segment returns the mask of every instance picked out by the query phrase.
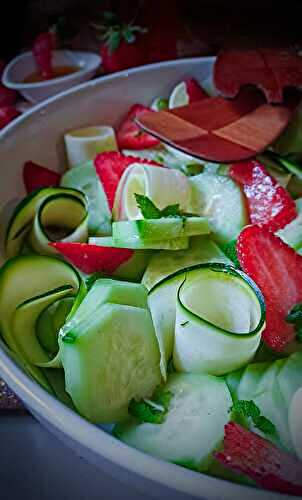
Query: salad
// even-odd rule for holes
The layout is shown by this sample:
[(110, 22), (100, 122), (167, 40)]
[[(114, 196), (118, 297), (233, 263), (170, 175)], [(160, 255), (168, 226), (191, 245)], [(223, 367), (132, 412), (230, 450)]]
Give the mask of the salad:
[(23, 177), (27, 195), (16, 207), (7, 226), (4, 245), (7, 260), (0, 270), (0, 328), (3, 341), (22, 368), (53, 395), (95, 424), (109, 424), (113, 434), (127, 444), (152, 455), (190, 469), (238, 482), (302, 496), (302, 228), (302, 174), (297, 137), (301, 136), (302, 125), (299, 111), (275, 144), (251, 159), (230, 164), (219, 164), (194, 158), (160, 142), (138, 128), (135, 118), (149, 110), (172, 108), (208, 98), (215, 90), (211, 81), (200, 83), (192, 78), (179, 83), (168, 96), (154, 98), (150, 108), (134, 103), (116, 130), (104, 124), (70, 132), (64, 136), (69, 167), (63, 175), (29, 161), (24, 164)]

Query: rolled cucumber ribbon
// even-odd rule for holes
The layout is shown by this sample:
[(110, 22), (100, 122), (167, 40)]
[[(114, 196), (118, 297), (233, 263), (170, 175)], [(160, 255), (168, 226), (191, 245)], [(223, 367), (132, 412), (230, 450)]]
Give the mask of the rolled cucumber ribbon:
[(65, 143), (68, 162), (70, 168), (82, 164), (89, 160), (93, 160), (96, 154), (108, 151), (117, 151), (118, 149), (114, 129), (109, 126), (92, 126), (71, 131), (64, 136)]
[(113, 218), (116, 220), (133, 220), (142, 218), (141, 212), (136, 203), (135, 194), (147, 196), (160, 210), (171, 204), (179, 204), (181, 210), (188, 212), (191, 210), (191, 187), (186, 176), (177, 170), (163, 167), (133, 163), (125, 171), (120, 180), (116, 194), (113, 209)]
[[(45, 198), (38, 208), (34, 220), (32, 229), (29, 237), (29, 241), (33, 249), (37, 252), (43, 255), (50, 255), (57, 253), (49, 244), (53, 241), (70, 242), (85, 242), (88, 238), (88, 209), (84, 195), (82, 196), (76, 196), (62, 192), (61, 194), (55, 194)], [(51, 228), (54, 228), (54, 235), (51, 234)]]
[(174, 365), (177, 371), (196, 373), (206, 373), (214, 375), (222, 375), (235, 370), (247, 364), (253, 357), (259, 345), (261, 338), (261, 333), (265, 326), (265, 308), (263, 296), (258, 288), (247, 275), (229, 266), (216, 263), (206, 265), (187, 272), (178, 290), (176, 308), (175, 336), (173, 358)]

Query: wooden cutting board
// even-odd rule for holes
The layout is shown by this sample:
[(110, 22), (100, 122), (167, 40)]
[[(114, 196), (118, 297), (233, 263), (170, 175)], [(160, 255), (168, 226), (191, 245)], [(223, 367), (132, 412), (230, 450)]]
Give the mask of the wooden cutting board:
[(298, 101), (296, 97), (287, 100), (286, 104), (278, 105), (268, 104), (260, 91), (254, 88), (244, 88), (235, 99), (226, 99), (222, 97), (213, 97), (181, 107), (157, 112), (148, 112), (137, 117), (136, 122), (144, 131), (158, 138), (163, 142), (195, 157), (215, 162), (233, 162), (251, 158), (268, 147), (278, 137), (288, 124), (297, 105)]

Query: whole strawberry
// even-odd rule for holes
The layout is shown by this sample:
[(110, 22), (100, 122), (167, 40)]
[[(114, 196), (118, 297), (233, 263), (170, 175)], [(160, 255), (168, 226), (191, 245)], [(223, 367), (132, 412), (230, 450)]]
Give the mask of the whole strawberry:
[(97, 31), (97, 36), (101, 41), (100, 54), (102, 58), (102, 64), (105, 72), (110, 73), (123, 70), (132, 67), (141, 65), (148, 62), (148, 54), (144, 47), (144, 41), (142, 36), (147, 30), (132, 23), (124, 23), (114, 14), (107, 11), (103, 13), (101, 24), (91, 24)]

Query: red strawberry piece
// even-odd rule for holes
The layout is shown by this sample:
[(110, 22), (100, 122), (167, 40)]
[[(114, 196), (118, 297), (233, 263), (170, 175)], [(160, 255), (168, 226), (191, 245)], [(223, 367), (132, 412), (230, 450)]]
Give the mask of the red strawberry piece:
[(53, 76), (52, 57), (55, 46), (55, 37), (54, 33), (50, 32), (43, 32), (38, 35), (34, 41), (33, 47), (32, 51), (37, 65), (41, 73), (42, 78), (46, 80), (52, 78)]
[(225, 97), (234, 97), (238, 94), (241, 87), (245, 85), (252, 84), (258, 86), (264, 93), (268, 102), (273, 102), (277, 103), (283, 101), (283, 90), (287, 87), (296, 87), (300, 89), (302, 86), (302, 58), (298, 56), (293, 52), (279, 49), (264, 49), (260, 50), (224, 50), (219, 53), (214, 68), (214, 83), (218, 91), (222, 93)]
[(270, 490), (288, 494), (302, 496), (302, 462), (300, 462), (293, 456), (278, 448), (269, 441), (233, 422), (231, 422), (225, 426), (224, 450), (215, 454), (216, 459), (226, 467), (237, 473), (244, 474), (253, 480), (261, 487)]
[(102, 65), (105, 72), (110, 73), (121, 71), (125, 69), (137, 66), (140, 66), (147, 63), (146, 55), (142, 46), (137, 42), (134, 44), (130, 44), (123, 40), (120, 43), (118, 48), (113, 51), (105, 44), (101, 45), (100, 49), (100, 53), (102, 60)]
[(37, 164), (31, 161), (27, 161), (24, 165), (23, 170), (23, 179), (27, 194), (39, 188), (45, 187), (58, 186), (60, 182), (61, 176), (60, 174), (56, 172), (44, 167)]
[(265, 226), (274, 232), (282, 228), (297, 217), (297, 213), (295, 203), (286, 190), (281, 186), (277, 182), (267, 171), (261, 163), (255, 160), (250, 160), (233, 164), (230, 170), (230, 176), (242, 186), (246, 197), (251, 223)]
[(263, 339), (270, 348), (281, 352), (287, 344), (294, 339), (295, 335), (294, 327), (286, 322), (285, 318), (294, 305), (302, 301), (302, 257), (266, 228), (252, 225), (243, 229), (239, 236), (237, 243), (237, 253), (239, 262), (242, 269), (254, 280), (261, 290), (264, 296), (266, 305), (266, 327), (263, 333)]
[(190, 78), (185, 81), (187, 93), (189, 98), (189, 103), (191, 103), (205, 99), (209, 97), (207, 93), (205, 91), (200, 85), (194, 78)]
[(0, 129), (4, 128), (7, 125), (15, 118), (21, 114), (16, 110), (17, 109), (13, 106), (1, 106), (0, 109)]
[(96, 272), (102, 272), (111, 274), (122, 264), (130, 259), (133, 255), (133, 250), (122, 248), (104, 247), (83, 243), (72, 243), (56, 242), (48, 244), (54, 248), (76, 267), (83, 272), (89, 274)]
[(8, 88), (3, 85), (0, 84), (0, 107), (5, 106), (9, 106), (15, 104), (17, 98), (17, 94), (15, 90), (11, 89)]
[(135, 122), (134, 119), (149, 111), (153, 111), (151, 109), (140, 104), (134, 104), (130, 109), (126, 116), (122, 121), (117, 131), (117, 141), (120, 149), (127, 148), (131, 149), (136, 150), (153, 147), (157, 146), (160, 142), (159, 140), (152, 136), (142, 131)]
[(107, 197), (110, 208), (111, 210), (113, 207), (115, 195), (121, 176), (129, 165), (133, 163), (144, 163), (157, 166), (163, 166), (153, 161), (130, 156), (126, 156), (117, 152), (105, 152), (97, 155), (94, 161), (96, 172), (102, 184)]

